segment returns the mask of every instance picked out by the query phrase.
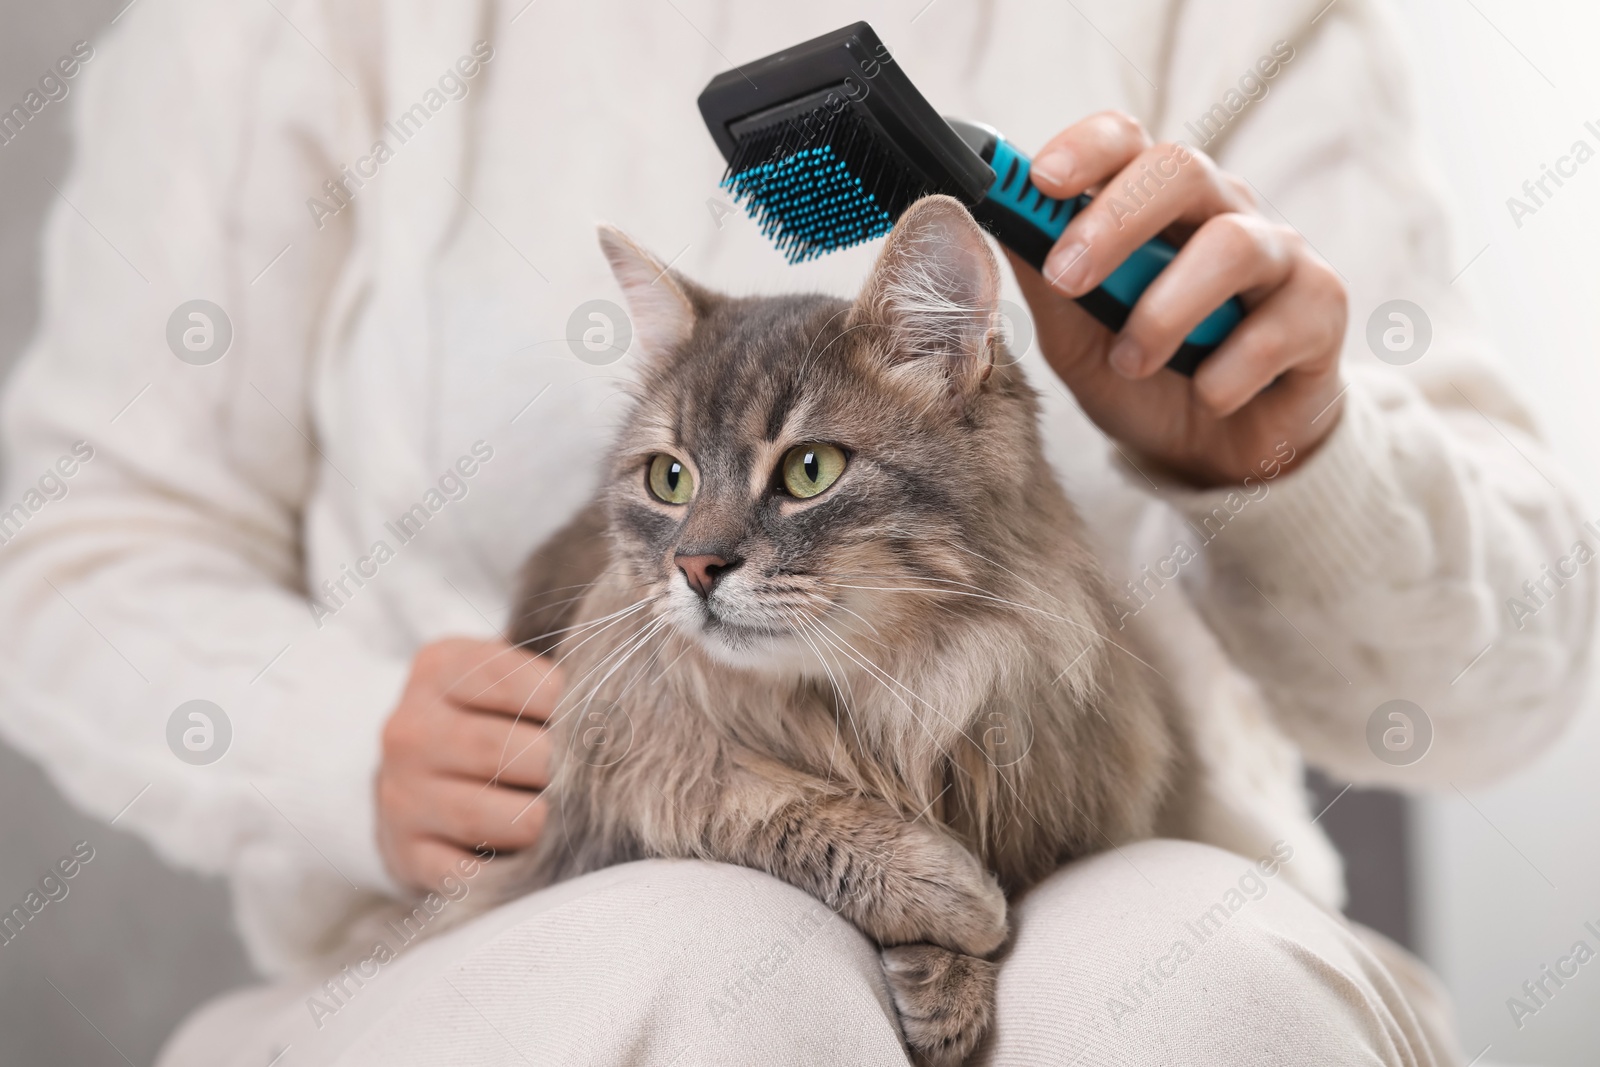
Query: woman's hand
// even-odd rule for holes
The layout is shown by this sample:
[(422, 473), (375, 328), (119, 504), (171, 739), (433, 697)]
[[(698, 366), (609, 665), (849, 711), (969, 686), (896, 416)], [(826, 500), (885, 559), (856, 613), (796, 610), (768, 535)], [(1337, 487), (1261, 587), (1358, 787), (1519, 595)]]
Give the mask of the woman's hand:
[(538, 792), (548, 784), (549, 742), (544, 723), (561, 696), (562, 682), (557, 665), (496, 640), (449, 638), (420, 648), (400, 701), (384, 728), (381, 765), (376, 779), (378, 844), (389, 873), (401, 884), (420, 890), (434, 887), (480, 844), (500, 851), (525, 848), (537, 841), (546, 816)]
[[(1271, 223), (1258, 212), (1246, 182), (1220, 170), (1207, 156), (1181, 144), (1155, 144), (1134, 118), (1106, 111), (1059, 133), (1035, 158), (1031, 179), (1043, 192), (1061, 199), (1099, 188), (1092, 204), (1071, 221), (1046, 261), (1043, 276), (1012, 255), (1012, 266), (1031, 308), (1042, 353), (1098, 427), (1196, 486), (1217, 486), (1257, 475), (1283, 441), (1300, 461), (1313, 452), (1337, 422), (1342, 408), (1339, 357), (1346, 325), (1347, 297), (1340, 279), (1291, 227)], [(1178, 255), (1141, 296), (1120, 334), (1112, 334), (1070, 299), (1094, 289), (1139, 246), (1159, 234), (1182, 246)], [(1190, 379), (1162, 368), (1188, 334), (1216, 308), (1237, 292), (1250, 313)]]

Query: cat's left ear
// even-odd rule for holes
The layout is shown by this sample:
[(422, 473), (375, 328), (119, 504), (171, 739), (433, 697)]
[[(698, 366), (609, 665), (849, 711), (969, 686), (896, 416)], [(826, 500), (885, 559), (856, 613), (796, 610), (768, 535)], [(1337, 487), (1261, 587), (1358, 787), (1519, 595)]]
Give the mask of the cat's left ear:
[(875, 323), (888, 328), (886, 356), (895, 368), (937, 368), (960, 394), (974, 389), (989, 377), (1001, 340), (999, 321), (1000, 277), (997, 262), (980, 227), (959, 201), (947, 196), (930, 196), (915, 203), (900, 216), (852, 313), (851, 324)]
[(634, 334), (645, 356), (658, 358), (669, 354), (684, 344), (692, 333), (697, 313), (694, 287), (670, 271), (668, 267), (617, 228), (603, 224), (599, 226), (599, 241), (616, 279), (623, 290), (633, 322)]

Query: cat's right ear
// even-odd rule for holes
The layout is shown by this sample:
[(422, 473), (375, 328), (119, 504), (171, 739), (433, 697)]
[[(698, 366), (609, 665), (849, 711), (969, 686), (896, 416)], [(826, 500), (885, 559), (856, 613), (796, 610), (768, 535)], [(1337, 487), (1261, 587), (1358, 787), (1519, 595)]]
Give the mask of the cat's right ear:
[(602, 223), (598, 228), (600, 245), (626, 298), (636, 340), (646, 356), (659, 358), (677, 349), (690, 337), (696, 317), (695, 302), (686, 284), (657, 259), (620, 230)]

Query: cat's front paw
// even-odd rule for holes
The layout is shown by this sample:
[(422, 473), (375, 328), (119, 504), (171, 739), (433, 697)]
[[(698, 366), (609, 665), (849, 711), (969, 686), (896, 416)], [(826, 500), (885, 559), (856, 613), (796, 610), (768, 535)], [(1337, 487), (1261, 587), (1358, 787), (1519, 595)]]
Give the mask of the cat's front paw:
[(985, 957), (997, 950), (1007, 938), (1007, 901), (995, 878), (971, 855), (963, 851), (942, 869), (915, 873), (910, 889), (912, 899), (907, 909), (914, 914), (919, 911), (923, 928), (907, 937), (887, 940), (930, 941), (966, 955)]
[(919, 1067), (956, 1067), (964, 1061), (988, 1029), (993, 1016), (996, 964), (930, 944), (919, 943), (885, 948), (882, 953), (884, 970), (901, 1021), (902, 1031)]
[(986, 957), (1000, 947), (1007, 935), (1007, 901), (994, 876), (972, 855), (950, 839), (920, 827), (912, 827), (895, 850), (878, 859), (874, 866), (862, 865), (862, 872), (852, 881), (858, 891), (829, 900), (835, 908), (881, 944), (934, 943), (963, 954)]

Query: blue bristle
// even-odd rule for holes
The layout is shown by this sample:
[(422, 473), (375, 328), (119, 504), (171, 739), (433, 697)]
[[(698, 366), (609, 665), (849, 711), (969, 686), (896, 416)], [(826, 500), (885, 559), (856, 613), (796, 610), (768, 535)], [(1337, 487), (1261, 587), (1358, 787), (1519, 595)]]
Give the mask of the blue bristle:
[(721, 184), (747, 211), (791, 263), (797, 263), (889, 233), (894, 220), (830, 143), (798, 150), (792, 154), (726, 176)]

